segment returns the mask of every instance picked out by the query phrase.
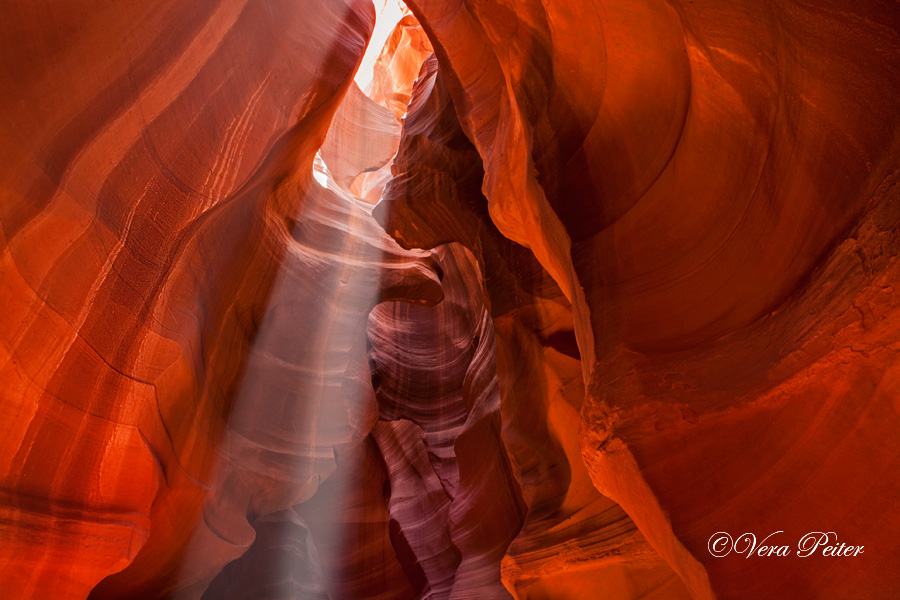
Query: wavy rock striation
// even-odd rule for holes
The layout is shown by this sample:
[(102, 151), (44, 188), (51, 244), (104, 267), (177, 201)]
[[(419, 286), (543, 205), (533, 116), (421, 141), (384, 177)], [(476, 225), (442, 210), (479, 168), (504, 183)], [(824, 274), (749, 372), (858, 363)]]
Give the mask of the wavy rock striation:
[[(365, 325), (369, 310), (382, 298), (435, 303), (443, 296), (428, 253), (403, 251), (377, 227), (364, 204), (318, 186), (311, 178), (311, 163), (360, 58), (374, 21), (368, 4), (311, 2), (233, 2), (97, 8), (81, 27), (82, 4), (47, 7), (21, 7), (8, 17), (3, 53), (21, 59), (4, 62), (3, 152), (8, 164), (3, 174), (2, 233), (4, 304), (0, 458), (2, 481), (0, 566), (5, 592), (16, 598), (199, 598), (227, 563), (240, 557), (283, 511), (312, 496), (336, 466), (336, 449), (362, 444), (377, 415), (366, 356)], [(311, 554), (308, 542), (295, 551)]]
[[(483, 188), (492, 220), (503, 235), (529, 248), (570, 301), (587, 395), (581, 410), (580, 448), (596, 488), (621, 505), (652, 546), (681, 577), (694, 597), (891, 597), (900, 586), (900, 572), (885, 566), (897, 560), (899, 520), (861, 518), (861, 512), (895, 505), (900, 489), (890, 473), (899, 459), (896, 442), (897, 304), (892, 294), (898, 276), (897, 101), (899, 13), (884, 3), (820, 3), (604, 2), (596, 6), (571, 2), (478, 3), (413, 0), (409, 5), (429, 35), (464, 132), (474, 145), (485, 169)], [(819, 558), (763, 561), (712, 558), (705, 547), (711, 532), (782, 531), (791, 542), (825, 524), (843, 539), (870, 544), (874, 551), (857, 562)]]
[[(8, 597), (26, 599), (537, 599), (895, 598), (900, 590), (899, 444), (900, 236), (897, 159), (900, 154), (900, 9), (888, 2), (537, 0), (416, 0), (388, 39), (366, 92), (352, 83), (376, 19), (365, 0), (214, 0), (198, 3), (51, 3), (44, 0), (7, 7), (0, 39), (0, 187), (0, 584)], [(867, 551), (858, 557), (713, 558), (706, 547), (712, 532), (781, 532), (781, 544), (822, 528)]]
[(398, 154), (393, 163), (394, 175), (374, 213), (403, 245), (430, 248), (456, 239), (473, 253), (481, 271), (491, 276), (470, 282), (467, 287), (481, 293), (490, 310), (495, 366), (501, 408), (503, 445), (526, 508), (525, 518), (502, 563), (504, 585), (519, 598), (540, 598), (564, 593), (571, 598), (591, 598), (601, 589), (609, 597), (688, 597), (677, 576), (647, 544), (627, 514), (614, 502), (597, 492), (582, 461), (578, 445), (578, 413), (585, 395), (569, 303), (553, 280), (527, 249), (505, 238), (492, 223), (480, 188), (483, 175), (480, 157), (461, 129), (445, 82), (433, 57), (423, 68), (414, 90)]

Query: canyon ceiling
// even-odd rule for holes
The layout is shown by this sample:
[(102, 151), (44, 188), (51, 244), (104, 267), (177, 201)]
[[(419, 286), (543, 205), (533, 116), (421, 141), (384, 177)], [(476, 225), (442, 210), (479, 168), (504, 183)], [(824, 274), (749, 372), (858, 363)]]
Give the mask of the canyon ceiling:
[[(900, 588), (900, 3), (886, 0), (413, 0), (374, 62), (371, 84), (354, 82), (378, 13), (369, 0), (9, 0), (0, 7), (0, 595), (11, 600), (562, 599), (897, 599)], [(749, 533), (792, 548), (788, 556), (713, 555), (712, 535)], [(856, 556), (800, 555), (796, 542), (813, 531), (865, 550)]]

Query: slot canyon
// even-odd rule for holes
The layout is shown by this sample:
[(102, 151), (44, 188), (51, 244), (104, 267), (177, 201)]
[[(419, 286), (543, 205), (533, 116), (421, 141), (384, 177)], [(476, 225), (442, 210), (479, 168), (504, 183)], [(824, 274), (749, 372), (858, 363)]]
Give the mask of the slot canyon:
[(900, 3), (893, 0), (363, 0), (7, 0), (0, 10), (0, 600), (895, 600), (900, 597), (900, 50)]

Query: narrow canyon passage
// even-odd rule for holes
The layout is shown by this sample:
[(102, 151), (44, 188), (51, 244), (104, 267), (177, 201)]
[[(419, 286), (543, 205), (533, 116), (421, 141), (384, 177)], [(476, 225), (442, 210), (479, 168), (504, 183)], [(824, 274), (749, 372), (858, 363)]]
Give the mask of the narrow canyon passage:
[[(545, 599), (895, 599), (900, 590), (900, 304), (894, 291), (900, 283), (900, 8), (896, 3), (780, 0), (409, 0), (204, 0), (193, 3), (33, 0), (4, 6), (0, 54), (0, 572), (0, 598), (28, 600)], [(776, 556), (749, 545), (750, 534), (783, 548)]]

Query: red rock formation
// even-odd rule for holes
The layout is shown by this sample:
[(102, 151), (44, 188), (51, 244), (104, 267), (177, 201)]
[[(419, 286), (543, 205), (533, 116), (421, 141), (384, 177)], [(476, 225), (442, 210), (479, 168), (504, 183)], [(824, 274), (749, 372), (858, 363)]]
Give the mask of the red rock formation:
[(413, 15), (406, 15), (399, 22), (385, 44), (374, 66), (372, 85), (370, 96), (376, 102), (392, 111), (399, 121), (406, 113), (410, 100), (414, 82), (424, 60), (433, 53), (433, 48), (418, 22)]
[[(881, 514), (900, 500), (900, 489), (892, 473), (900, 448), (894, 443), (898, 331), (895, 299), (898, 211), (896, 180), (900, 16), (895, 7), (875, 2), (810, 6), (798, 3), (604, 2), (597, 7), (571, 2), (479, 3), (414, 0), (409, 4), (433, 42), (464, 130), (482, 157), (490, 216), (504, 235), (530, 248), (571, 302), (584, 379), (590, 385), (582, 411), (581, 450), (597, 489), (622, 505), (651, 544), (681, 576), (694, 597), (893, 597), (900, 586), (898, 521), (859, 517), (870, 508)], [(825, 526), (873, 552), (856, 562), (823, 558), (756, 561), (712, 558), (705, 544), (715, 531), (785, 531), (790, 542)]]
[(365, 353), (365, 318), (379, 298), (435, 302), (442, 296), (434, 273), (418, 254), (403, 251), (376, 226), (363, 204), (318, 187), (311, 179), (311, 162), (363, 50), (374, 16), (367, 3), (311, 3), (212, 3), (188, 8), (174, 4), (97, 9), (82, 27), (84, 5), (17, 8), (6, 23), (2, 147), (9, 166), (3, 173), (3, 392), (0, 408), (7, 432), (0, 444), (2, 483), (0, 565), (5, 593), (17, 598), (199, 597), (226, 563), (241, 556), (255, 538), (254, 522), (312, 496), (335, 466), (334, 448), (362, 443), (376, 415)]
[[(366, 197), (361, 188), (367, 175), (380, 173), (383, 167), (389, 164), (397, 150), (401, 127), (391, 112), (365, 95), (354, 83), (341, 104), (333, 120), (321, 152), (321, 157), (335, 180), (343, 189), (356, 192), (357, 196)], [(372, 204), (376, 203), (379, 198), (374, 198)]]
[[(431, 248), (457, 238), (475, 253), (483, 272), (491, 274), (480, 291), (489, 303), (493, 326), (487, 331), (494, 340), (503, 425), (503, 442), (528, 513), (503, 562), (503, 583), (520, 598), (540, 598), (564, 593), (568, 598), (590, 598), (601, 588), (608, 597), (688, 597), (679, 579), (644, 540), (622, 508), (596, 491), (582, 462), (578, 445), (578, 414), (584, 394), (569, 302), (528, 250), (503, 237), (491, 221), (480, 189), (483, 173), (477, 152), (461, 130), (446, 87), (433, 58), (418, 77), (391, 181), (375, 213), (404, 245)], [(409, 396), (394, 392), (393, 397)]]
[[(24, 599), (537, 598), (895, 598), (900, 592), (898, 397), (900, 207), (896, 165), (900, 150), (900, 11), (891, 3), (580, 0), (414, 0), (381, 53), (369, 98), (351, 82), (375, 20), (368, 1), (88, 3), (38, 1), (6, 7), (1, 39), (0, 303), (0, 595)], [(803, 533), (825, 529), (866, 550), (860, 557), (712, 557), (706, 543), (714, 532), (779, 534), (792, 548)]]

